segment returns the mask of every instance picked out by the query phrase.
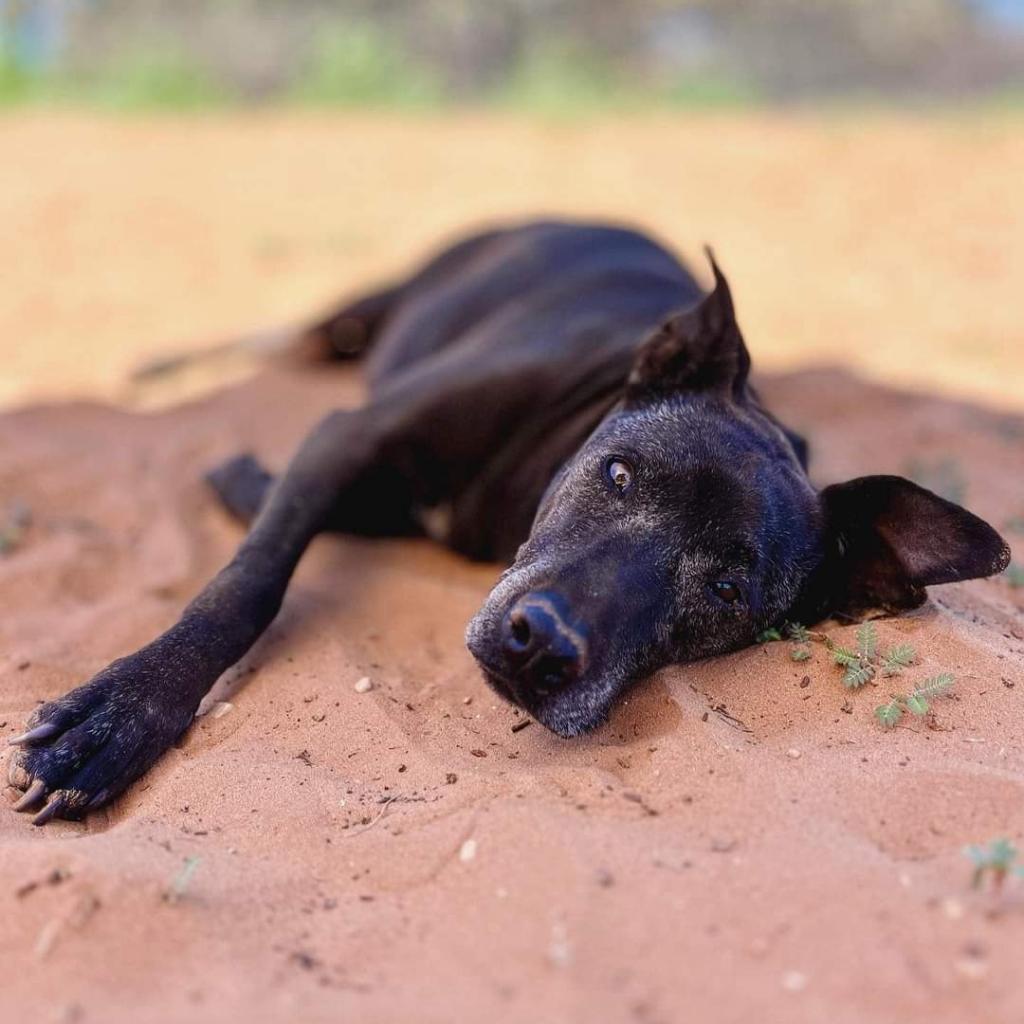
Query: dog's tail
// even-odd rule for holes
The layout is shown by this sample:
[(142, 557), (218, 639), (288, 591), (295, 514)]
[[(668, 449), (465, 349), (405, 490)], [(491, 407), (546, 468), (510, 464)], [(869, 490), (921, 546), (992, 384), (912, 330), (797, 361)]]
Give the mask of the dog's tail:
[(309, 362), (358, 359), (368, 351), (401, 291), (401, 287), (390, 287), (366, 294), (343, 304), (309, 324), (283, 327), (256, 332), (188, 351), (158, 357), (135, 368), (131, 374), (131, 382), (142, 384), (204, 364), (281, 358)]

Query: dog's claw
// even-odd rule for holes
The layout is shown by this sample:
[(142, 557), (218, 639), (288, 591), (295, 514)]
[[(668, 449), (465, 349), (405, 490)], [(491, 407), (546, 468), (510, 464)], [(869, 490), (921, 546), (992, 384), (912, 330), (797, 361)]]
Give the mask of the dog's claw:
[(51, 723), (44, 723), (16, 736), (10, 737), (8, 741), (9, 745), (28, 745), (43, 741), (50, 738), (61, 731), (58, 725)]
[(32, 824), (36, 826), (43, 826), (63, 810), (66, 802), (64, 791), (59, 791), (52, 795), (48, 802), (38, 814), (33, 818)]
[(47, 787), (45, 782), (41, 779), (36, 779), (22, 796), (13, 806), (13, 811), (20, 811), (27, 810), (38, 804), (45, 795)]
[[(21, 735), (12, 738), (8, 772), (13, 788), (25, 791), (12, 806), (19, 811), (29, 811), (34, 825), (41, 826), (58, 817), (77, 820), (95, 808), (109, 802), (147, 770), (186, 728), (194, 716), (193, 694), (202, 688), (195, 681), (192, 660), (186, 658), (183, 672), (175, 671), (174, 659), (163, 657), (161, 648), (151, 646), (116, 662), (87, 682), (36, 710)], [(169, 642), (168, 650), (178, 650)]]
[(85, 808), (86, 812), (94, 810), (106, 803), (110, 798), (110, 789), (103, 789), (89, 800)]

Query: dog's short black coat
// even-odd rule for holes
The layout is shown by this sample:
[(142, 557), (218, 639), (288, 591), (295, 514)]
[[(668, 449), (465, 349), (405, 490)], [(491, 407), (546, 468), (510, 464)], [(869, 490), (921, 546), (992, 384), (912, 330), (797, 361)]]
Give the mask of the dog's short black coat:
[(313, 430), (279, 480), (244, 455), (211, 473), (211, 483), (229, 509), (253, 525), (235, 556), (164, 635), (35, 713), (11, 760), (11, 781), (26, 791), (16, 808), (43, 808), (33, 820), (78, 816), (109, 801), (147, 770), (190, 724), (199, 702), (221, 673), (244, 654), (276, 615), (294, 567), (314, 535), (328, 529), (378, 536), (427, 534), (466, 556), (512, 563), (467, 631), (467, 642), (492, 686), (560, 735), (574, 735), (600, 724), (623, 689), (659, 666), (742, 648), (773, 623), (912, 607), (924, 600), (924, 586), (998, 573), (1010, 554), (996, 531), (969, 512), (899, 477), (867, 477), (815, 491), (806, 477), (806, 445), (764, 409), (748, 380), (750, 362), (725, 279), (714, 263), (715, 288), (706, 296), (674, 256), (642, 234), (614, 226), (535, 223), (476, 235), (445, 251), (407, 279), (342, 307), (304, 333), (297, 348), (323, 358), (367, 354), (368, 402), (360, 409), (334, 412)]

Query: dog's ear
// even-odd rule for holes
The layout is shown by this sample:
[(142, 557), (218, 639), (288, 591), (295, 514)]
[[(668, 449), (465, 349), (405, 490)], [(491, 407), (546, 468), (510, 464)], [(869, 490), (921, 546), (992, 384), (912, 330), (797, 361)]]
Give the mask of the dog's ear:
[(637, 355), (627, 382), (625, 395), (627, 402), (648, 401), (680, 392), (711, 391), (740, 401), (744, 396), (751, 361), (736, 321), (734, 307), (728, 283), (708, 248), (707, 253), (714, 275), (714, 286), (711, 292), (693, 308), (671, 318), (643, 344)]
[(827, 487), (820, 494), (825, 530), (825, 560), (815, 574), (819, 611), (853, 616), (872, 608), (894, 610), (918, 606), (924, 599), (926, 586), (994, 575), (1006, 568), (1010, 558), (1009, 546), (991, 526), (967, 510), (903, 478), (895, 476), (867, 476)]

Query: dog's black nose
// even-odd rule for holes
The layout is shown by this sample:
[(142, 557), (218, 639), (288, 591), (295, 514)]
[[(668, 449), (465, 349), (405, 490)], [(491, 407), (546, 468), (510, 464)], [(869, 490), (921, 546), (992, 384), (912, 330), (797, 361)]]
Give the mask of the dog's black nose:
[(543, 687), (560, 686), (576, 678), (583, 669), (586, 656), (586, 642), (581, 630), (571, 625), (560, 606), (562, 601), (554, 594), (538, 592), (529, 594), (518, 600), (507, 613), (502, 624), (502, 649), (517, 682)]

